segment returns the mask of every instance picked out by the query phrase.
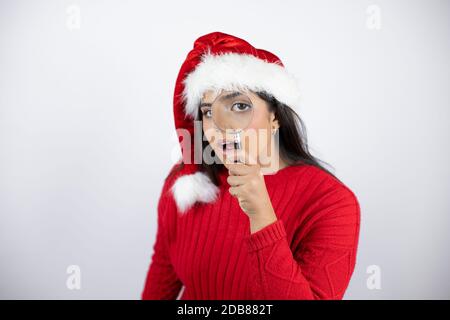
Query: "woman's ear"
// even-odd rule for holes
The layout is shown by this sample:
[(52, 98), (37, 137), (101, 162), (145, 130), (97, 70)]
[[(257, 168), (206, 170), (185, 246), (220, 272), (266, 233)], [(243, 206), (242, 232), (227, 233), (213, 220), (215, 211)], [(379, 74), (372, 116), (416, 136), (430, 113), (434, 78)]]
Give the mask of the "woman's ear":
[(270, 125), (272, 133), (273, 135), (279, 128), (279, 122), (275, 115), (276, 114), (272, 112), (270, 115)]

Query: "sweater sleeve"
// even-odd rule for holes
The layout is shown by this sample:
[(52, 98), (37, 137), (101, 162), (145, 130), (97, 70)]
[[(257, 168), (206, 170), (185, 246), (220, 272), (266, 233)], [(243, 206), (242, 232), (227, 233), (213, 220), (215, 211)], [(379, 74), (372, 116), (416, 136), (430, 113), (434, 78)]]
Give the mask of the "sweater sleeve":
[(165, 183), (159, 199), (157, 210), (158, 211), (156, 239), (153, 248), (153, 255), (147, 274), (143, 290), (141, 294), (141, 300), (175, 300), (177, 297), (182, 287), (182, 283), (175, 272), (170, 260), (168, 248), (168, 232), (166, 220), (168, 212), (173, 205), (170, 200), (170, 196), (167, 195), (167, 183)]
[(250, 278), (250, 288), (252, 299), (267, 299), (280, 300), (299, 299), (303, 300), (324, 299), (342, 299), (349, 282), (355, 266), (360, 222), (360, 207), (355, 195), (346, 187), (337, 198), (334, 191), (333, 196), (320, 202), (312, 214), (311, 222), (305, 235), (300, 239), (294, 238), (302, 232), (295, 232), (290, 246), (287, 239), (284, 222), (280, 219), (258, 231), (246, 237), (252, 271)]

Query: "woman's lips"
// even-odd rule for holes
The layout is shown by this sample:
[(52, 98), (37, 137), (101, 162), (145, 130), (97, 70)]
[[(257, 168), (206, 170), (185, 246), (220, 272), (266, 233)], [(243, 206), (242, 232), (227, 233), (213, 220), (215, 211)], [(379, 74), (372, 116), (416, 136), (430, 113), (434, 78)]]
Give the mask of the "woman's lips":
[(223, 154), (232, 154), (236, 151), (235, 144), (234, 140), (226, 140), (220, 139), (217, 143), (217, 149)]

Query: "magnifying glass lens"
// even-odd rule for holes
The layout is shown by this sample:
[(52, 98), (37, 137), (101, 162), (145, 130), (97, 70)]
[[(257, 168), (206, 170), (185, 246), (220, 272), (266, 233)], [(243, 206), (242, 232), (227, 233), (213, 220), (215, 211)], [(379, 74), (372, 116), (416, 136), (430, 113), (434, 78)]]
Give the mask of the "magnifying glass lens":
[(211, 113), (213, 122), (218, 129), (224, 132), (231, 132), (238, 133), (249, 126), (253, 117), (254, 107), (251, 99), (247, 93), (240, 91), (223, 91), (214, 100), (211, 107)]

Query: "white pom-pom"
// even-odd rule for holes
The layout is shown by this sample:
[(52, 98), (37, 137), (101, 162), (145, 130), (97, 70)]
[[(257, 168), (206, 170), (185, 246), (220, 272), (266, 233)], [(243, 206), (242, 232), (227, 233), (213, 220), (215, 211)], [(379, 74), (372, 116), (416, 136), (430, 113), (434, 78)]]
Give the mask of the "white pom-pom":
[(207, 175), (202, 172), (195, 172), (197, 173), (180, 176), (175, 182), (171, 189), (179, 211), (183, 213), (191, 207), (196, 201), (206, 203), (215, 201), (219, 190), (217, 186), (213, 184)]

